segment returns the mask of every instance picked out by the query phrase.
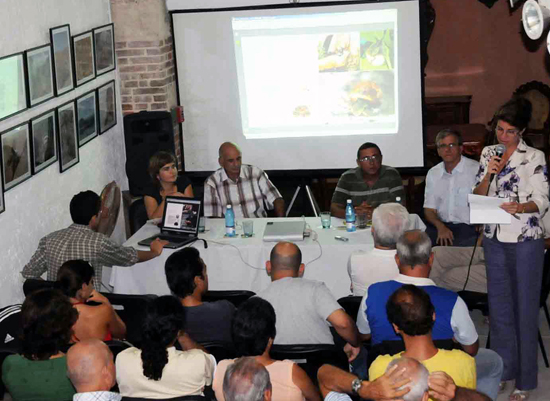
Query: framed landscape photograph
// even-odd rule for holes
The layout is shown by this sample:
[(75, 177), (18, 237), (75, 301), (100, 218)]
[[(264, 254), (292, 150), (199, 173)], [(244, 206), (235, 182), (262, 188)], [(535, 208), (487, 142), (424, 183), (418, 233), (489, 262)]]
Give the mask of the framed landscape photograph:
[(75, 76), (76, 86), (79, 86), (95, 78), (95, 68), (93, 38), (93, 31), (89, 31), (79, 35), (75, 35), (72, 40), (73, 40), (74, 63), (75, 69)]
[(77, 131), (76, 104), (74, 100), (57, 107), (58, 134), (59, 152), (59, 158), (60, 172), (62, 173), (79, 162), (79, 153)]
[(30, 136), (29, 123), (28, 122), (12, 128), (0, 134), (0, 140), (2, 147), (1, 151), (2, 155), (2, 167), (4, 191), (11, 189), (31, 176), (30, 159)]
[(32, 107), (46, 101), (54, 96), (53, 66), (52, 59), (51, 44), (38, 47), (26, 51), (25, 54), (27, 69), (29, 101), (30, 106)]
[(112, 23), (93, 30), (94, 40), (96, 73), (98, 76), (111, 70), (115, 69), (115, 57), (114, 34), (114, 26)]
[(50, 165), (57, 161), (57, 124), (55, 116), (55, 110), (52, 110), (44, 114), (34, 118), (31, 121), (32, 169), (32, 173), (36, 174)]
[(14, 115), (28, 108), (27, 99), (27, 91), (25, 75), (24, 53), (18, 53), (0, 58), (0, 120)]
[(77, 112), (78, 142), (79, 147), (82, 146), (97, 136), (98, 136), (97, 115), (96, 91), (94, 90), (76, 99)]
[(67, 92), (74, 88), (73, 68), (71, 45), (70, 26), (68, 24), (56, 27), (50, 29), (50, 36), (52, 48), (56, 94), (58, 96)]
[(117, 124), (116, 111), (116, 104), (115, 81), (113, 80), (102, 86), (97, 89), (98, 108), (99, 118), (99, 133), (100, 135)]

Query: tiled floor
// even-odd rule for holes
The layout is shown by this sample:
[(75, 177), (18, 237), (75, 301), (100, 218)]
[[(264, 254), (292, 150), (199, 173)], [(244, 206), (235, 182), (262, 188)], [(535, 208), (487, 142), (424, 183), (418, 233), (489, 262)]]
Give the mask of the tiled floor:
[[(539, 370), (538, 377), (538, 388), (532, 392), (529, 401), (550, 401), (550, 369), (546, 368), (539, 346), (538, 361)], [(488, 330), (488, 324), (485, 323), (483, 317), (480, 312), (475, 311), (472, 316), (480, 337), (480, 342), (482, 346), (485, 346)], [(547, 352), (550, 353), (550, 329), (543, 312), (541, 310), (540, 319), (540, 329)], [(507, 401), (509, 395), (513, 389), (512, 383), (510, 383), (505, 391), (499, 395), (497, 401)]]

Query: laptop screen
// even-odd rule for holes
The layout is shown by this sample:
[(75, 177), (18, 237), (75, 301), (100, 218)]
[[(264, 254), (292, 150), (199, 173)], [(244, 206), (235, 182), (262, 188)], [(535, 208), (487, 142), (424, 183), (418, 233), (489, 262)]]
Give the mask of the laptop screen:
[(179, 233), (198, 234), (198, 230), (201, 207), (201, 201), (196, 199), (190, 198), (175, 197), (167, 196), (165, 202), (164, 217), (162, 230), (174, 233)]

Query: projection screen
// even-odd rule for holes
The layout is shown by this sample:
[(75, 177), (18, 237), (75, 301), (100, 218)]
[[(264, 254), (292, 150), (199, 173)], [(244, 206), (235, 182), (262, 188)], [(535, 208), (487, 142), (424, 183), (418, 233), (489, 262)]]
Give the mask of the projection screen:
[(185, 121), (183, 125), (184, 160), (186, 171), (208, 171), (217, 169), (218, 147), (224, 141), (236, 142), (243, 151), (243, 162), (260, 166), (265, 170), (339, 169), (354, 167), (357, 148), (369, 140), (379, 145), (384, 156), (383, 163), (397, 167), (417, 167), (423, 165), (422, 92), (420, 49), (419, 0), (389, 2), (332, 2), (330, 6), (319, 3), (304, 3), (288, 8), (243, 7), (200, 9), (180, 9), (171, 9), (173, 25), (180, 103), (184, 108)]

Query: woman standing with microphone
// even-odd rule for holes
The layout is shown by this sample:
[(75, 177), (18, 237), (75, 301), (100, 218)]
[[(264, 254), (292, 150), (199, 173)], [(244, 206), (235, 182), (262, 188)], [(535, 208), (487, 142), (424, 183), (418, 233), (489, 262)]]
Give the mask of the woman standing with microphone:
[(549, 206), (549, 190), (545, 157), (542, 152), (526, 145), (522, 137), (531, 117), (532, 104), (526, 99), (515, 98), (504, 104), (496, 113), (493, 120), (498, 142), (506, 148), (500, 158), (497, 154), (497, 149), (500, 145), (485, 147), (481, 155), (479, 171), (476, 178), (475, 194), (509, 199), (500, 207), (512, 216), (510, 225), (486, 224), (484, 230), (485, 237), (483, 243), (486, 258), (490, 317), (491, 346), (504, 360), (503, 382), (515, 379), (515, 389), (510, 395), (510, 401), (519, 401), (528, 399), (530, 390), (537, 388), (537, 346), (539, 303), (544, 255), (544, 230), (542, 218)]

